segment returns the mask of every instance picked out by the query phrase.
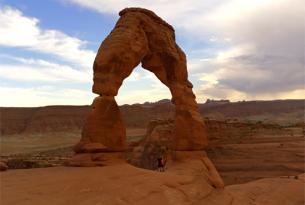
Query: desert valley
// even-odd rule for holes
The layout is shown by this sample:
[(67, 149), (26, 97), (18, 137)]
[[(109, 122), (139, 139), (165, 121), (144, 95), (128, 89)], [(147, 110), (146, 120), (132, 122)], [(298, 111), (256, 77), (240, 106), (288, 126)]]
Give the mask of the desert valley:
[[(213, 101), (199, 104), (200, 111), (208, 130), (209, 145), (207, 151), (208, 156), (215, 165), (229, 190), (244, 190), (244, 197), (259, 192), (260, 197), (272, 197), (270, 190), (278, 186), (278, 183), (293, 183), (303, 179), (301, 174), (305, 172), (304, 157), (305, 140), (304, 135), (304, 119), (302, 113), (304, 109), (305, 100), (281, 100), (279, 101), (269, 101), (231, 102)], [(74, 176), (70, 179), (64, 179), (70, 168), (63, 168), (73, 154), (73, 147), (80, 138), (81, 130), (89, 110), (89, 106), (48, 106), (33, 108), (1, 108), (1, 161), (5, 162), (9, 168), (8, 172), (2, 172), (1, 177), (2, 201), (6, 204), (20, 203), (31, 204), (35, 198), (36, 192), (43, 196), (50, 191), (55, 195), (56, 187), (45, 190), (42, 185), (53, 179), (46, 179), (44, 170), (56, 173), (56, 177), (64, 183), (57, 188), (64, 189), (65, 180), (72, 180)], [(157, 173), (155, 160), (164, 146), (168, 146), (170, 134), (173, 124), (173, 106), (169, 100), (163, 100), (153, 103), (136, 104), (119, 106), (127, 129), (127, 139), (128, 149), (125, 156), (129, 164), (147, 170), (143, 172), (143, 177), (152, 174), (162, 178), (153, 180), (166, 180), (166, 175), (172, 172), (174, 168), (169, 164), (165, 173)], [(106, 174), (111, 167), (94, 168), (80, 168), (74, 171), (76, 175), (87, 175), (87, 169), (90, 175), (98, 177), (100, 170), (102, 175)], [(87, 184), (78, 189), (87, 197), (91, 195), (91, 191), (98, 189), (98, 182), (93, 183), (90, 178)], [(116, 167), (115, 176), (122, 181), (131, 167)], [(50, 199), (49, 204), (60, 204), (66, 202), (67, 198), (63, 197), (62, 199)], [(17, 197), (8, 197), (16, 187), (21, 187)], [(24, 186), (28, 186), (29, 180), (33, 180), (33, 186), (38, 186), (33, 190), (29, 190)], [(106, 177), (101, 177), (100, 185), (112, 182)], [(299, 185), (300, 193), (304, 191), (304, 181)], [(80, 204), (94, 203), (90, 201), (85, 203), (79, 195)], [(289, 192), (294, 189), (282, 191), (287, 193), (287, 197), (290, 201)], [(302, 204), (305, 199), (295, 199), (301, 202), (292, 204)], [(142, 177), (128, 180), (141, 181)], [(9, 181), (10, 177), (17, 177), (15, 181)], [(264, 186), (267, 190), (255, 190)], [(143, 192), (154, 199), (153, 191), (151, 195)], [(18, 183), (26, 178), (23, 185)], [(121, 175), (121, 169), (127, 172)], [(41, 179), (36, 179), (36, 175), (40, 175)], [(173, 185), (173, 189), (181, 189)], [(224, 200), (218, 204), (226, 204)], [(72, 184), (71, 187), (80, 185)], [(135, 169), (137, 173), (142, 171)], [(28, 202), (24, 201), (28, 196)], [(42, 196), (41, 200), (47, 200)], [(188, 169), (193, 169), (187, 165)], [(285, 184), (284, 189), (288, 189)]]

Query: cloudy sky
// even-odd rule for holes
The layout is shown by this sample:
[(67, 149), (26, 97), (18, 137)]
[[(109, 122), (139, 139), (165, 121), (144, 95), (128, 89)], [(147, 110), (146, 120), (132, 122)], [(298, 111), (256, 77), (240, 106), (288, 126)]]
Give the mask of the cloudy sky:
[[(304, 38), (304, 24), (305, 8), (303, 0), (143, 0), (0, 0), (0, 106), (35, 106), (67, 104), (75, 105), (90, 104), (96, 95), (91, 93), (92, 79), (92, 65), (97, 50), (101, 42), (111, 30), (118, 18), (118, 12), (125, 7), (142, 7), (150, 9), (174, 26), (176, 31), (177, 42), (187, 55), (189, 78), (193, 83), (198, 102), (204, 102), (207, 98), (239, 100), (301, 99), (305, 99)], [(125, 81), (116, 98), (119, 104), (153, 101), (171, 97), (168, 89), (157, 80), (152, 73), (137, 66), (131, 75)]]

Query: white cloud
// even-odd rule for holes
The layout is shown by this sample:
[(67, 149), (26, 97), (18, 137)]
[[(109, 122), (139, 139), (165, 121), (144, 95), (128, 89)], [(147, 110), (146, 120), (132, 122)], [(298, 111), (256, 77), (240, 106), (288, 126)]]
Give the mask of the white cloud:
[[(218, 84), (210, 87), (206, 87), (205, 89), (196, 89), (195, 92), (200, 99), (230, 99), (231, 101), (252, 100), (265, 100), (284, 99), (305, 99), (305, 89), (298, 89), (286, 92), (284, 90), (283, 92), (265, 93), (254, 94), (246, 92), (236, 90), (229, 87), (223, 86)], [(206, 100), (201, 100), (199, 101), (203, 102)]]
[(155, 1), (147, 0), (64, 0), (67, 2), (75, 3), (81, 6), (98, 11), (103, 13), (118, 14), (119, 11), (127, 7), (141, 7), (149, 9), (155, 12), (163, 18), (167, 20), (176, 22), (181, 21), (185, 22), (191, 18), (185, 20), (185, 16), (190, 15), (190, 17), (198, 14), (199, 12), (204, 13), (210, 9), (214, 6), (225, 1), (223, 0), (215, 0), (211, 1), (203, 0), (191, 0), (187, 1), (183, 0), (159, 0)]
[[(6, 55), (5, 58), (9, 58), (19, 63), (17, 64), (6, 64), (0, 63), (0, 74), (1, 78), (9, 79), (14, 80), (20, 81), (43, 82), (55, 83), (56, 82), (62, 81), (74, 83), (92, 83), (92, 71), (86, 70), (76, 70), (69, 66), (55, 63), (39, 59), (30, 59), (14, 57)], [(3, 57), (5, 55), (0, 55)]]
[(124, 80), (124, 82), (133, 82), (141, 80), (141, 74), (138, 72), (134, 70), (133, 71), (130, 75), (129, 75), (127, 79)]
[(86, 42), (74, 37), (68, 35), (60, 31), (56, 30), (44, 30), (39, 27), (39, 20), (35, 18), (29, 17), (24, 16), (20, 10), (14, 9), (10, 7), (0, 7), (0, 46), (17, 47), (21, 47), (30, 50), (51, 54), (60, 58), (60, 59), (76, 65), (80, 68), (85, 69), (91, 69), (95, 54), (93, 51), (84, 48), (86, 44)]
[[(47, 30), (39, 28), (39, 20), (35, 18), (24, 16), (21, 11), (10, 7), (0, 7), (0, 46), (13, 48), (17, 47), (36, 52), (54, 56), (63, 63), (57, 63), (40, 59), (24, 58), (2, 54), (0, 56), (4, 61), (0, 62), (0, 73), (1, 79), (6, 79), (8, 83), (2, 82), (0, 89), (0, 96), (6, 96), (1, 99), (0, 106), (40, 106), (54, 104), (90, 104), (93, 97), (90, 90), (72, 89), (76, 85), (80, 83), (84, 85), (92, 82), (92, 64), (95, 56), (94, 52), (85, 48), (86, 42), (68, 35), (58, 30)], [(34, 83), (36, 87), (26, 88), (22, 88), (25, 82), (29, 87)], [(62, 87), (64, 84), (58, 85), (58, 83), (63, 83), (70, 84), (71, 88)]]
[[(136, 80), (134, 80), (133, 74), (126, 79), (120, 89), (118, 94), (116, 98), (119, 105), (126, 104), (140, 103), (149, 102), (155, 102), (161, 99), (171, 99), (170, 90), (151, 72), (142, 68), (138, 67), (132, 72), (136, 74)], [(130, 89), (134, 87), (136, 89)], [(131, 78), (131, 80), (128, 79)]]
[(157, 89), (150, 89), (149, 91), (147, 90), (138, 90), (140, 91), (134, 90), (127, 93), (120, 93), (116, 98), (117, 101), (119, 105), (126, 104), (142, 103), (147, 102), (155, 102), (162, 99), (171, 99), (171, 97), (170, 92), (166, 89), (161, 89), (163, 90)]
[(147, 102), (155, 102), (162, 99), (171, 99), (171, 95), (169, 89), (168, 89), (165, 87), (159, 88), (161, 87), (157, 87), (147, 90), (131, 90), (128, 92), (119, 92), (118, 96), (116, 96), (116, 99), (119, 105), (126, 104), (142, 103)]
[(0, 87), (0, 95), (6, 97), (1, 98), (0, 106), (9, 107), (13, 106), (24, 107), (29, 107), (51, 105), (86, 105), (91, 104), (92, 100), (94, 99), (94, 95), (85, 91), (80, 90), (76, 89), (62, 89), (58, 90), (56, 87), (48, 86), (42, 86), (44, 87), (30, 88), (24, 88), (4, 87)]
[(248, 2), (235, 0), (221, 6), (208, 17), (212, 23), (216, 35), (220, 37), (229, 36), (232, 40), (232, 45), (230, 49), (219, 52), (213, 60), (208, 64), (216, 69), (209, 75), (213, 75), (219, 82), (208, 90), (204, 87), (201, 93), (214, 91), (216, 94), (219, 89), (218, 94), (224, 92), (223, 96), (236, 92), (241, 93), (247, 97), (246, 99), (256, 99), (257, 96), (267, 99), (274, 97), (289, 98), (293, 96), (296, 98), (305, 98), (304, 81), (305, 77), (304, 64), (304, 49), (305, 45), (304, 36), (304, 26), (305, 14), (304, 4), (301, 0), (257, 1)]

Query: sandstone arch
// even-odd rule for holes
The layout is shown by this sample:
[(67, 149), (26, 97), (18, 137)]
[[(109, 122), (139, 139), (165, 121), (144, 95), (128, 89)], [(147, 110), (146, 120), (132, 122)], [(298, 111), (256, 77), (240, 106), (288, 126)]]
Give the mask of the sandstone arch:
[(205, 148), (207, 144), (206, 133), (204, 123), (198, 111), (198, 107), (192, 89), (192, 85), (188, 80), (186, 61), (186, 57), (184, 53), (175, 41), (175, 35), (173, 27), (167, 23), (151, 11), (140, 8), (126, 8), (120, 12), (120, 18), (111, 32), (108, 36), (102, 43), (99, 49), (93, 65), (94, 73), (94, 77), (93, 92), (99, 95), (94, 101), (92, 105), (92, 110), (83, 129), (81, 141), (75, 146), (75, 153), (114, 151), (123, 151), (125, 148), (125, 128), (121, 118), (120, 112), (114, 98), (118, 93), (118, 91), (124, 79), (128, 77), (136, 66), (141, 62), (143, 68), (153, 72), (159, 80), (169, 88), (172, 95), (172, 101), (176, 107), (174, 138), (173, 150), (201, 150)]

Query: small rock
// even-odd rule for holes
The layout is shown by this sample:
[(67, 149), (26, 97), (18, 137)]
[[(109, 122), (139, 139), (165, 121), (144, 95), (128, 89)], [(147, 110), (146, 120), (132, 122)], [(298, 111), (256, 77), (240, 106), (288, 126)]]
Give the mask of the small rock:
[(0, 161), (0, 171), (6, 171), (8, 169), (8, 165), (7, 167), (6, 163)]

